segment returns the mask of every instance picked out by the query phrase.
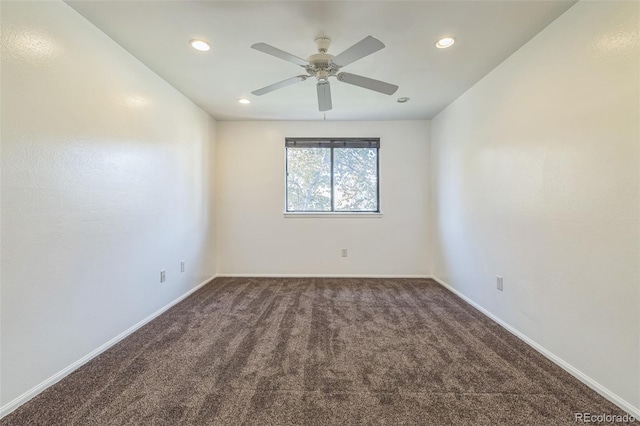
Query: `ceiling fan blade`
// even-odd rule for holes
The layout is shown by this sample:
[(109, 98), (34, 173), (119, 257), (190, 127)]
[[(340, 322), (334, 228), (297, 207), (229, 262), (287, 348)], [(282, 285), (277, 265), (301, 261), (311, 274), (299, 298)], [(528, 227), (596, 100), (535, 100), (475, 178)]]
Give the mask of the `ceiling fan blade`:
[(332, 59), (332, 63), (339, 67), (343, 67), (375, 52), (385, 47), (383, 43), (377, 39), (371, 36), (368, 36), (336, 56)]
[(318, 103), (319, 111), (324, 111), (331, 110), (332, 106), (330, 84), (327, 80), (323, 82), (318, 82), (317, 87)]
[(256, 43), (250, 47), (254, 49), (259, 51), (279, 58), (303, 67), (309, 66), (309, 62), (303, 59), (291, 54), (274, 47), (265, 43)]
[(283, 88), (296, 83), (302, 81), (306, 80), (307, 76), (301, 75), (284, 80), (267, 86), (257, 90), (250, 92), (254, 95), (259, 96), (269, 93), (278, 89)]
[(370, 78), (348, 73), (338, 73), (337, 76), (339, 81), (382, 93), (384, 94), (391, 95), (395, 93), (398, 89), (398, 86)]

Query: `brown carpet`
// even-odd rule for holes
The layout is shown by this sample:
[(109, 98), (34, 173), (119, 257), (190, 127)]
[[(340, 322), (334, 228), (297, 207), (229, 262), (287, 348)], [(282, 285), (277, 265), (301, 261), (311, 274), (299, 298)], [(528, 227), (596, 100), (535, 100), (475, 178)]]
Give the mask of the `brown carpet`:
[(624, 414), (623, 412), (454, 295), (427, 279), (366, 279), (218, 278), (179, 304), (1, 420), (0, 425), (166, 425), (187, 424), (318, 425), (333, 424), (516, 425), (574, 425), (574, 412)]

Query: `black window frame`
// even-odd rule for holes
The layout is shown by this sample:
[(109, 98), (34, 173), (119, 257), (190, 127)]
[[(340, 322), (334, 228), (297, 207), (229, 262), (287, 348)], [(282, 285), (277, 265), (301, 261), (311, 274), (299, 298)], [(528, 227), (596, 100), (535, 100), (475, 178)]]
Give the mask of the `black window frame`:
[[(380, 207), (380, 138), (290, 138), (288, 136), (285, 140), (285, 213), (298, 213), (335, 214), (368, 213), (375, 214), (381, 212)], [(331, 183), (331, 210), (289, 210), (288, 196), (289, 194), (289, 163), (288, 148), (309, 148), (330, 149), (331, 165), (330, 175)], [(376, 210), (336, 210), (335, 205), (334, 188), (335, 184), (334, 179), (334, 148), (376, 148)]]

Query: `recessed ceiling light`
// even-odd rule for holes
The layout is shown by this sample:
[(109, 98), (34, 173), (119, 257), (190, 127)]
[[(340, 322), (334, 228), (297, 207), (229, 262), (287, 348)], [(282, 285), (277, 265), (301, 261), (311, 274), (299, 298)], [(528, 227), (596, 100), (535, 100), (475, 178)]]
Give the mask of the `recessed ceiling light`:
[(400, 103), (405, 103), (409, 101), (411, 99), (408, 97), (401, 97), (397, 99), (397, 102)]
[(451, 37), (444, 37), (439, 39), (436, 43), (436, 47), (442, 49), (447, 48), (451, 46), (455, 43), (455, 38)]
[(244, 104), (249, 104), (250, 102), (250, 100), (245, 98), (242, 98), (238, 100), (239, 103)]
[(190, 41), (191, 46), (197, 50), (202, 51), (206, 51), (210, 50), (210, 46), (208, 42), (202, 40), (194, 39)]

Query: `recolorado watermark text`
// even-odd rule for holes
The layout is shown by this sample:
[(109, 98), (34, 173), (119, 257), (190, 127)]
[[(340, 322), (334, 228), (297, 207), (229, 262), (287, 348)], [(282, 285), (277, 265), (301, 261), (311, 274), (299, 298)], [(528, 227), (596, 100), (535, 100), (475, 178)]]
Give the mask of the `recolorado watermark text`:
[(632, 423), (636, 422), (636, 418), (629, 414), (620, 415), (612, 414), (597, 414), (586, 412), (578, 412), (574, 414), (574, 421), (577, 423)]

